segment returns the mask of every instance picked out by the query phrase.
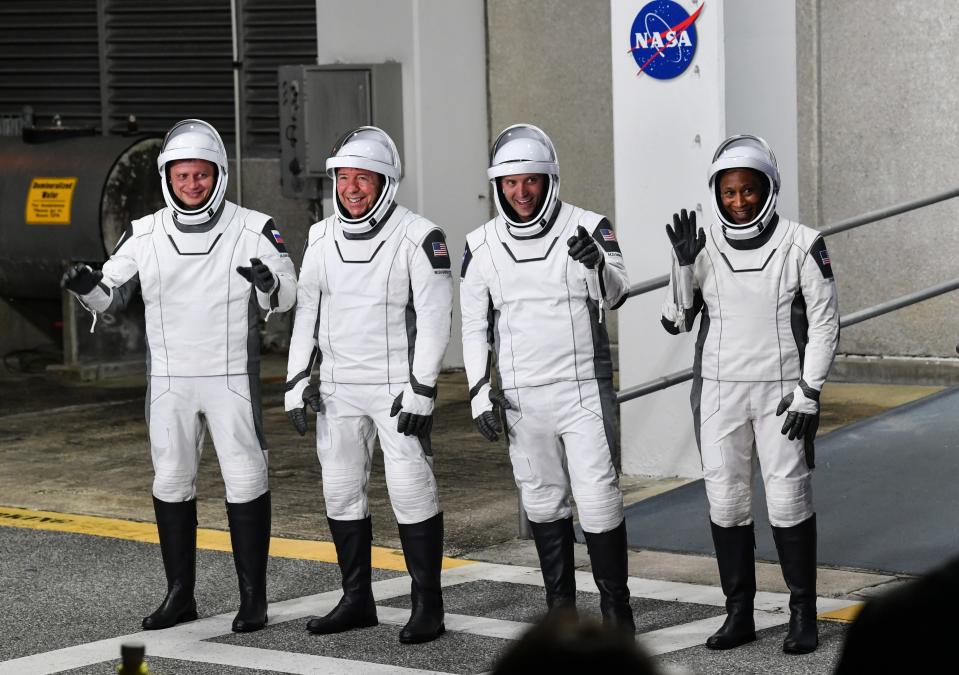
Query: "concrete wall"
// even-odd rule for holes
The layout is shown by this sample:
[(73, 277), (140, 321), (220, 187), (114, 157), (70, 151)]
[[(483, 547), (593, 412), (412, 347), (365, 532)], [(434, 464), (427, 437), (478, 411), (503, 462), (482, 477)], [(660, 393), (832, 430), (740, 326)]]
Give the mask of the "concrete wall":
[[(798, 67), (802, 161), (803, 217), (816, 226), (955, 187), (959, 181), (959, 116), (959, 91), (953, 85), (959, 54), (953, 23), (943, 20), (956, 10), (950, 0), (915, 0), (891, 2), (801, 0), (797, 1)], [(959, 227), (959, 201), (953, 200), (828, 238), (828, 243), (839, 286), (841, 309), (845, 314), (959, 276)], [(959, 314), (959, 295), (955, 292), (843, 330), (840, 347), (842, 353), (896, 356), (955, 356), (956, 325), (952, 318)]]

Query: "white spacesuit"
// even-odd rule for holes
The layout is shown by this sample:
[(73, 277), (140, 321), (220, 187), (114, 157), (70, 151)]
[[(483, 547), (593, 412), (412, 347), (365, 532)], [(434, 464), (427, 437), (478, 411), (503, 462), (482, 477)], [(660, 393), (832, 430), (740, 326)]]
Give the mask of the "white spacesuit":
[[(450, 336), (452, 295), (450, 260), (443, 232), (437, 225), (393, 202), (402, 169), (395, 146), (385, 131), (362, 126), (339, 141), (326, 165), (336, 184), (335, 214), (311, 227), (299, 281), (298, 302), (289, 355), (286, 408), (299, 432), (305, 433), (305, 401), (317, 409), (317, 453), (321, 466), (326, 511), (343, 573), (344, 600), (327, 616), (310, 620), (307, 628), (313, 633), (332, 633), (377, 623), (370, 584), (371, 521), (367, 493), (375, 438), (382, 446), (387, 484), (413, 585), (414, 614), (399, 636), (404, 643), (432, 640), (443, 631), (443, 614), (439, 580), (444, 525), (432, 465), (430, 434), (437, 379)], [(363, 180), (380, 180), (379, 193), (371, 192), (369, 208), (356, 215), (340, 183), (352, 172), (358, 172)], [(319, 362), (319, 388), (309, 382), (315, 362)]]
[[(241, 594), (241, 608), (232, 628), (237, 631), (257, 630), (266, 623), (265, 573), (270, 521), (266, 444), (263, 436), (259, 383), (259, 347), (258, 324), (260, 309), (283, 313), (295, 302), (296, 276), (281, 235), (270, 217), (224, 200), (228, 177), (227, 152), (215, 128), (200, 120), (184, 120), (169, 130), (157, 161), (167, 207), (131, 223), (100, 272), (79, 265), (65, 274), (64, 283), (92, 313), (120, 311), (139, 285), (144, 304), (148, 358), (147, 416), (155, 476), (153, 484), (154, 502), (169, 592), (161, 607), (143, 621), (145, 629), (164, 628), (197, 616), (193, 597), (196, 523), (196, 476), (205, 433), (212, 435), (226, 489), (226, 499)], [(178, 196), (171, 170), (185, 165), (202, 165), (209, 192), (198, 189), (199, 203), (190, 205)]]
[[(694, 365), (694, 385), (691, 399), (701, 455), (713, 534), (729, 615), (722, 629), (706, 643), (714, 649), (730, 648), (754, 639), (752, 608), (755, 586), (751, 500), (753, 454), (758, 456), (765, 487), (768, 512), (786, 580), (792, 592), (792, 618), (784, 649), (789, 652), (811, 651), (817, 645), (815, 621), (815, 516), (812, 500), (813, 441), (818, 423), (818, 398), (838, 346), (839, 318), (835, 281), (823, 239), (815, 230), (785, 219), (775, 212), (780, 181), (775, 156), (762, 139), (745, 135), (729, 138), (719, 146), (708, 174), (717, 221), (704, 232), (696, 230), (695, 215), (674, 215), (675, 230), (667, 227), (673, 246), (673, 267), (663, 310), (663, 325), (671, 334), (690, 330), (696, 314), (702, 312)], [(785, 426), (777, 416), (787, 412)]]
[[(628, 279), (614, 231), (605, 217), (559, 201), (559, 168), (553, 143), (538, 127), (522, 124), (504, 129), (492, 147), (489, 172), (499, 216), (468, 234), (461, 270), (461, 298), (463, 347), (473, 416), (480, 431), (491, 441), (502, 430), (495, 407), (504, 412), (511, 463), (538, 550), (550, 609), (575, 606), (571, 489), (589, 548), (594, 575), (601, 592), (604, 619), (634, 631), (626, 584), (626, 544), (622, 496), (612, 458), (615, 405), (608, 337), (602, 318), (606, 308), (615, 309), (627, 299)], [(500, 388), (493, 389), (490, 380), (494, 353)], [(529, 182), (534, 192), (512, 192)], [(516, 209), (540, 200), (524, 214)]]

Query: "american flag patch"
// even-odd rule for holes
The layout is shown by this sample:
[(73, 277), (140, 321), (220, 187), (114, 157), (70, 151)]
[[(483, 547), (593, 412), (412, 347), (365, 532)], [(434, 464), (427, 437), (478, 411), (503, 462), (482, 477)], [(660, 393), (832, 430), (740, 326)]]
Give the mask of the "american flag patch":
[(828, 252), (824, 249), (819, 252), (820, 259), (824, 266), (830, 266), (830, 261)]
[(276, 243), (281, 244), (285, 244), (284, 240), (282, 236), (277, 230), (273, 229), (274, 230), (271, 230), (272, 235)]
[(443, 242), (432, 242), (432, 248), (434, 256), (444, 256), (448, 257), (448, 252), (446, 244)]
[(611, 241), (613, 242), (617, 241), (614, 231), (610, 229), (600, 229), (600, 233), (604, 241)]

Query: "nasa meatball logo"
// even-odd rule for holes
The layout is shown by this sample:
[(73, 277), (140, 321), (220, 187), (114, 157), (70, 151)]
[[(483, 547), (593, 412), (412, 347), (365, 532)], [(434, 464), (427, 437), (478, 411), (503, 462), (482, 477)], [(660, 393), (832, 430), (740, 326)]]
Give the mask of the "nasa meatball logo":
[(656, 79), (664, 80), (675, 78), (686, 70), (693, 59), (698, 41), (695, 22), (704, 8), (705, 2), (691, 15), (679, 4), (671, 0), (654, 0), (644, 6), (635, 17), (630, 32), (630, 52), (639, 68), (637, 75), (645, 74)]

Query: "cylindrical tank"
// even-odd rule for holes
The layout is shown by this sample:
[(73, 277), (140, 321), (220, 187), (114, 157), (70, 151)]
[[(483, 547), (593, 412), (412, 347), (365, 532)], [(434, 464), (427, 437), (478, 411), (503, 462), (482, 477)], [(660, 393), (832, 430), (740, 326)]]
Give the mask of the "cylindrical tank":
[(34, 145), (17, 138), (0, 138), (0, 295), (13, 298), (34, 299), (59, 298), (59, 282), (65, 263), (79, 261), (96, 263), (104, 261), (130, 221), (156, 211), (164, 205), (156, 162), (162, 141), (159, 137), (90, 136), (64, 139)]

